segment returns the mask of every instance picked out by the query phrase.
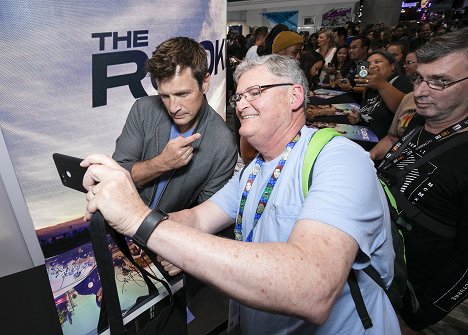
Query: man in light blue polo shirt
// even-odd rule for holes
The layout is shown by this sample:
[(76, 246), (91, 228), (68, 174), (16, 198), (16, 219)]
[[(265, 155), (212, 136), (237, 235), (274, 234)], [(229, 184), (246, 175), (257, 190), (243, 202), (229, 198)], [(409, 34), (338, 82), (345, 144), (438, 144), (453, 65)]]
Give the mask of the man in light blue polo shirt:
[[(240, 133), (260, 153), (241, 174), (237, 174), (209, 200), (191, 209), (169, 214), (169, 219), (144, 205), (139, 199), (127, 173), (108, 157), (97, 155), (88, 156), (81, 165), (90, 166), (84, 180), (84, 186), (89, 190), (86, 219), (98, 208), (112, 227), (123, 233), (138, 239), (165, 259), (163, 264), (171, 274), (184, 270), (233, 298), (229, 327), (239, 326), (243, 334), (400, 334), (397, 317), (384, 291), (373, 280), (360, 270), (370, 264), (376, 268), (387, 286), (392, 281), (394, 255), (392, 245), (389, 214), (385, 197), (368, 154), (361, 147), (342, 137), (331, 140), (318, 155), (314, 168), (312, 185), (306, 198), (301, 192), (301, 171), (307, 145), (316, 130), (305, 127), (307, 82), (296, 61), (279, 55), (270, 55), (240, 64), (235, 73), (237, 93), (229, 100), (234, 104), (241, 123)], [(355, 272), (366, 307), (374, 325), (366, 331), (358, 315), (346, 281), (352, 268)], [(223, 239), (212, 235), (235, 222), (236, 241)]]

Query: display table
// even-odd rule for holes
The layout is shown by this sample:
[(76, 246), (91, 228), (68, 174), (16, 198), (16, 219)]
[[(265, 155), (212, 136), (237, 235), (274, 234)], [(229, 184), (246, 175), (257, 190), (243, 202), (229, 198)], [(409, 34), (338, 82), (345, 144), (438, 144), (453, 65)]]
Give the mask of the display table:
[(327, 89), (319, 89), (314, 91), (314, 95), (309, 97), (309, 105), (319, 107), (325, 110), (333, 107), (335, 111), (333, 114), (316, 116), (307, 119), (307, 126), (319, 128), (334, 128), (340, 133), (362, 146), (366, 150), (370, 150), (378, 141), (377, 137), (365, 124), (350, 124), (348, 117), (353, 111), (359, 110), (360, 106), (351, 95), (343, 91)]

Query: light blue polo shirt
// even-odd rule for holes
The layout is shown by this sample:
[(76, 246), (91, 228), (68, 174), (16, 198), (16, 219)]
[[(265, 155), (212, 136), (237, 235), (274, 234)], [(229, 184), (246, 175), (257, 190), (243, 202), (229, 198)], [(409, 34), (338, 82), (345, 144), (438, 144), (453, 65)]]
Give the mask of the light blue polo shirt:
[[(352, 268), (361, 269), (371, 263), (382, 276), (385, 283), (389, 284), (393, 276), (393, 251), (390, 227), (390, 219), (385, 196), (376, 175), (373, 163), (366, 152), (358, 145), (343, 137), (335, 138), (323, 148), (316, 160), (313, 172), (313, 183), (305, 200), (301, 188), (301, 173), (303, 158), (310, 139), (316, 129), (302, 127), (301, 137), (293, 149), (271, 194), (267, 205), (254, 231), (253, 242), (286, 242), (297, 220), (308, 219), (331, 225), (351, 235), (357, 242), (360, 250)], [(363, 272), (358, 270), (357, 277), (366, 306), (373, 322), (373, 327), (365, 331), (359, 318), (347, 284), (335, 304), (326, 323), (320, 327), (299, 319), (287, 316), (263, 312), (241, 305), (240, 310), (240, 322), (243, 335), (256, 334), (374, 334), (379, 335), (392, 334), (400, 334), (398, 322), (393, 308), (384, 291)], [(239, 182), (239, 172), (219, 191), (208, 200), (218, 204), (234, 221), (238, 211), (240, 199), (245, 185), (253, 166), (254, 160), (244, 171)], [(243, 219), (243, 236), (244, 240), (252, 228), (253, 217), (261, 194), (281, 157), (263, 164), (253, 184), (246, 202)]]

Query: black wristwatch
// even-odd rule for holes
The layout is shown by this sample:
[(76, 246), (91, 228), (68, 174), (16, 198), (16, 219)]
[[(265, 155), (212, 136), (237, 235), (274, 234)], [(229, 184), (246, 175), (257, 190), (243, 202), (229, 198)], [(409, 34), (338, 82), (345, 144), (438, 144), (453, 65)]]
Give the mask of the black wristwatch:
[(149, 238), (158, 225), (163, 221), (169, 218), (168, 214), (160, 209), (156, 208), (150, 212), (140, 225), (133, 237), (133, 240), (141, 246), (146, 247)]

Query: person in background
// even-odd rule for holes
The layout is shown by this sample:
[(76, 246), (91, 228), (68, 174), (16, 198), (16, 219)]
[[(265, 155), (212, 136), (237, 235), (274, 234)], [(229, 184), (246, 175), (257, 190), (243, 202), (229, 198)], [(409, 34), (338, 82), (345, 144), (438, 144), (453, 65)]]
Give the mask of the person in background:
[[(394, 190), (410, 202), (419, 214), (415, 217), (404, 211), (401, 216), (412, 229), (403, 229), (408, 276), (408, 280), (414, 290), (408, 290), (403, 298), (404, 307), (399, 311), (403, 334), (422, 334), (421, 330), (428, 328), (446, 316), (467, 298), (468, 275), (468, 153), (466, 141), (445, 150), (420, 166), (402, 171), (418, 159), (430, 154), (445, 142), (466, 136), (468, 122), (468, 27), (460, 30), (435, 37), (417, 51), (418, 67), (412, 77), (414, 88), (413, 93), (416, 106), (416, 114), (408, 125), (401, 143), (396, 144), (403, 150), (396, 152), (393, 147), (378, 168), (380, 174), (393, 181)], [(444, 318), (444, 334), (463, 333), (455, 322), (449, 318)], [(397, 199), (397, 204), (402, 202)]]
[(318, 47), (315, 52), (319, 52), (322, 55), (325, 61), (324, 70), (320, 76), (320, 82), (323, 82), (328, 68), (328, 63), (330, 63), (335, 55), (336, 49), (334, 41), (333, 34), (332, 30), (328, 29), (323, 29), (318, 32), (318, 38), (317, 43)]
[(404, 74), (409, 77), (411, 77), (414, 72), (416, 71), (418, 64), (416, 53), (416, 51), (410, 51), (406, 56), (405, 62), (403, 68), (404, 66)]
[(384, 27), (379, 30), (379, 36), (380, 40), (383, 42), (385, 49), (391, 42), (392, 36), (390, 31), (388, 27)]
[[(313, 51), (312, 52), (304, 53), (301, 58), (301, 68), (305, 74), (307, 80), (309, 84), (309, 88), (310, 92), (309, 95), (313, 95), (313, 91), (318, 88), (319, 80), (319, 76), (321, 71), (324, 64), (324, 60), (322, 55), (317, 52)], [(306, 122), (312, 122), (315, 116), (331, 115), (335, 114), (336, 108), (330, 105), (308, 105), (306, 111)]]
[(342, 27), (336, 27), (332, 29), (333, 35), (333, 39), (335, 46), (337, 46), (346, 45), (347, 33), (347, 32), (346, 28)]
[(244, 59), (248, 60), (259, 57), (258, 56), (258, 52), (257, 54), (258, 47), (263, 46), (265, 43), (266, 38), (268, 34), (268, 29), (265, 25), (260, 27), (256, 28), (254, 35), (255, 40), (255, 44), (251, 47), (248, 50)]
[(373, 29), (369, 29), (366, 34), (363, 34), (363, 36), (366, 36), (371, 42), (376, 38), (378, 37), (375, 34), (375, 30)]
[(370, 45), (368, 50), (368, 54), (372, 53), (374, 51), (381, 49), (385, 49), (385, 42), (379, 38), (375, 38), (371, 40)]
[(308, 89), (312, 92), (318, 87), (319, 81), (319, 76), (325, 61), (322, 55), (314, 51), (309, 52), (304, 52), (301, 57), (300, 64), (301, 68), (305, 74), (308, 84)]
[(398, 25), (392, 30), (391, 35), (391, 40), (392, 42), (396, 42), (401, 41), (404, 36), (405, 32), (405, 30), (404, 26), (400, 25)]
[[(232, 298), (229, 330), (238, 324), (242, 334), (327, 334), (342, 335), (370, 333), (382, 335), (399, 334), (398, 320), (385, 291), (361, 270), (369, 264), (375, 267), (387, 287), (393, 278), (394, 257), (389, 212), (386, 198), (368, 154), (358, 145), (343, 136), (334, 137), (319, 153), (313, 169), (313, 181), (307, 196), (302, 195), (300, 176), (307, 145), (317, 129), (305, 126), (305, 110), (308, 91), (305, 77), (296, 60), (278, 55), (270, 55), (241, 63), (236, 70), (237, 92), (231, 99), (242, 122), (240, 132), (259, 152), (258, 157), (241, 173), (236, 174), (225, 187), (207, 201), (196, 207), (167, 215), (150, 209), (140, 200), (128, 173), (108, 157), (101, 155), (88, 156), (80, 165), (88, 168), (83, 184), (88, 191), (85, 219), (89, 220), (92, 213), (99, 210), (110, 225), (123, 234), (136, 238), (165, 259), (163, 266), (173, 274), (182, 270), (211, 285)], [(347, 281), (351, 270), (355, 274), (373, 325), (370, 330), (365, 330), (357, 312)], [(211, 235), (235, 222), (235, 241)]]
[[(113, 158), (128, 172), (137, 188), (142, 201), (151, 208), (157, 207), (167, 211), (175, 211), (192, 207), (207, 200), (231, 178), (237, 162), (237, 149), (232, 133), (221, 116), (209, 105), (205, 95), (209, 88), (210, 78), (206, 51), (198, 42), (186, 37), (176, 37), (162, 42), (153, 53), (146, 66), (153, 82), (157, 84), (158, 95), (146, 96), (136, 100), (130, 111), (121, 133), (117, 139)], [(198, 282), (187, 277), (187, 294), (192, 297), (201, 288)]]
[(246, 35), (246, 46), (247, 50), (251, 48), (254, 44), (255, 45), (256, 40), (255, 38), (255, 34), (258, 27), (257, 26), (253, 26), (250, 34), (248, 34), (249, 36)]
[(359, 36), (352, 40), (349, 49), (349, 57), (353, 62), (347, 76), (346, 81), (340, 82), (339, 87), (344, 91), (349, 92), (352, 97), (359, 103), (362, 101), (362, 95), (366, 87), (360, 86), (356, 86), (355, 80), (357, 73), (358, 62), (366, 60), (368, 54), (368, 50), (370, 45), (370, 41), (367, 37)]
[(279, 33), (274, 40), (272, 46), (272, 50), (274, 54), (282, 55), (293, 58), (293, 59), (300, 60), (301, 56), (302, 48), (303, 44), (303, 40), (302, 36), (294, 32), (290, 31), (285, 31)]
[(236, 65), (242, 61), (244, 59), (248, 49), (247, 50), (246, 43), (246, 38), (241, 34), (237, 34), (234, 38), (234, 43), (235, 51), (233, 55), (232, 56), (235, 60)]
[(389, 129), (388, 134), (381, 139), (379, 141), (370, 151), (370, 155), (371, 159), (377, 162), (383, 159), (385, 155), (392, 147), (402, 136), (407, 127), (409, 122), (414, 116), (416, 112), (416, 106), (414, 100), (413, 91), (404, 96), (396, 111)]
[(409, 42), (409, 49), (411, 50), (415, 50), (426, 44), (430, 39), (432, 36), (432, 28), (430, 24), (431, 23), (423, 23), (420, 27), (420, 29), (416, 38), (411, 39)]
[(339, 80), (343, 78), (347, 78), (349, 72), (353, 63), (349, 56), (349, 47), (346, 45), (337, 46), (337, 50), (331, 62), (331, 69), (330, 67), (324, 81), (331, 83), (330, 74), (333, 74), (335, 77), (335, 83), (333, 84), (339, 85)]
[(312, 33), (314, 34), (311, 34), (308, 40), (309, 42), (308, 41), (309, 46), (308, 51), (315, 51), (317, 47), (317, 41), (318, 37), (317, 33)]
[(358, 34), (357, 30), (356, 25), (355, 23), (351, 21), (347, 21), (346, 23), (347, 35), (346, 43), (347, 45), (351, 45), (351, 42), (356, 38)]
[(369, 64), (368, 73), (366, 76), (356, 79), (356, 84), (365, 87), (362, 105), (358, 115), (352, 115), (363, 121), (376, 136), (380, 139), (386, 136), (392, 122), (395, 113), (404, 95), (412, 91), (412, 85), (408, 77), (399, 75), (396, 63), (392, 55), (388, 52), (384, 50), (378, 50), (370, 54), (367, 58)]
[(401, 75), (405, 75), (404, 66), (407, 52), (406, 43), (402, 42), (393, 42), (388, 45), (386, 49), (388, 52), (392, 54), (398, 66), (398, 70)]
[(261, 56), (272, 54), (272, 45), (274, 40), (279, 33), (283, 31), (289, 31), (289, 29), (287, 25), (281, 24), (276, 24), (270, 31), (267, 36), (265, 40), (265, 44), (259, 47), (257, 50), (258, 55)]

